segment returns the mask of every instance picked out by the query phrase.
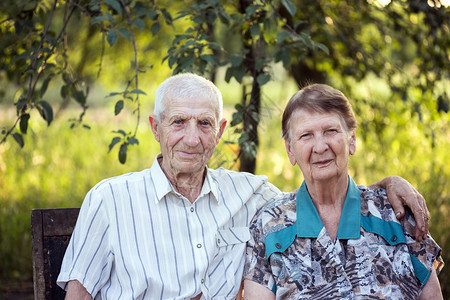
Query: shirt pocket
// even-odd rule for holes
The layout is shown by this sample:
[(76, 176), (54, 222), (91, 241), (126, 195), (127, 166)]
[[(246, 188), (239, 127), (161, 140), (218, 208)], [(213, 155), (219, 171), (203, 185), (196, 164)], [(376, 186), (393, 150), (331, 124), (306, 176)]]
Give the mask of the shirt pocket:
[(245, 253), (246, 243), (250, 238), (250, 232), (248, 227), (229, 227), (218, 230), (215, 237), (216, 241), (217, 250), (212, 263), (209, 269), (209, 289), (211, 297), (215, 299), (226, 299), (228, 296), (237, 294), (241, 281), (245, 260)]
[(231, 246), (237, 244), (246, 243), (250, 238), (250, 232), (248, 227), (229, 227), (229, 228), (218, 230), (217, 234), (216, 235), (216, 242), (218, 247), (224, 247)]

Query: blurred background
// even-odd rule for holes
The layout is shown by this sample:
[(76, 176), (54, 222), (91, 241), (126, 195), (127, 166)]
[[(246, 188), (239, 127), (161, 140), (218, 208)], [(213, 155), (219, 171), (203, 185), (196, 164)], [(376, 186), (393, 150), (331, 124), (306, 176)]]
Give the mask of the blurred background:
[[(150, 167), (159, 149), (148, 124), (148, 116), (152, 111), (155, 90), (162, 81), (173, 73), (194, 72), (213, 80), (223, 93), (225, 118), (229, 119), (227, 129), (209, 164), (212, 168), (221, 167), (267, 175), (270, 181), (284, 191), (294, 190), (302, 181), (301, 170), (290, 165), (281, 136), (281, 115), (288, 100), (300, 88), (309, 83), (327, 83), (345, 93), (351, 102), (358, 121), (356, 154), (350, 158), (350, 174), (358, 184), (368, 185), (390, 175), (403, 176), (425, 197), (431, 215), (430, 233), (442, 248), (444, 261), (449, 263), (450, 235), (450, 139), (449, 104), (450, 82), (450, 3), (444, 0), (356, 1), (320, 0), (235, 1), (205, 0), (136, 1), (130, 0), (75, 1), (51, 0), (29, 1), (3, 0), (0, 7), (0, 299), (33, 299), (30, 215), (32, 208), (79, 207), (89, 189), (105, 178)], [(450, 296), (450, 269), (446, 265), (439, 277), (445, 300)]]

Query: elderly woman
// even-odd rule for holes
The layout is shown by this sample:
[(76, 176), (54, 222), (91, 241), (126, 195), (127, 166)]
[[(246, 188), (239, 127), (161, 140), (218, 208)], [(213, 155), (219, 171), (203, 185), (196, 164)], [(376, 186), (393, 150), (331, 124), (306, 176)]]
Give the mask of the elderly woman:
[(373, 189), (355, 184), (348, 174), (348, 157), (356, 152), (356, 121), (348, 100), (341, 92), (326, 85), (319, 84), (306, 87), (294, 95), (290, 100), (283, 115), (282, 130), (289, 159), (292, 165), (298, 164), (304, 176), (304, 182), (298, 190), (284, 196), (263, 209), (254, 219), (251, 226), (252, 239), (248, 242), (245, 272), (244, 293), (246, 299), (300, 299), (304, 298), (327, 299), (383, 298), (396, 299), (443, 299), (437, 275), (443, 266), (440, 248), (430, 236), (420, 243), (413, 239), (415, 222), (410, 214), (398, 222), (384, 189)]

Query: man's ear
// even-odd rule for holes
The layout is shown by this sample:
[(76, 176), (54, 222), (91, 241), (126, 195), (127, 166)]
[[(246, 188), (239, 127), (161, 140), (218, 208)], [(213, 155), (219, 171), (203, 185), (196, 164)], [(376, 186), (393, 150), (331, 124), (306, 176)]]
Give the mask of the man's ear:
[(219, 142), (221, 137), (222, 136), (226, 126), (227, 122), (227, 120), (226, 119), (222, 119), (219, 123), (219, 130), (216, 137), (216, 146)]
[(156, 141), (159, 142), (160, 142), (159, 127), (159, 123), (156, 115), (155, 114), (151, 114), (149, 117), (149, 121)]
[(356, 130), (352, 130), (351, 134), (350, 132), (349, 143), (349, 154), (352, 155), (356, 152)]
[(294, 167), (296, 163), (296, 160), (293, 152), (292, 151), (290, 143), (287, 139), (283, 140), (285, 141), (285, 145), (290, 162)]

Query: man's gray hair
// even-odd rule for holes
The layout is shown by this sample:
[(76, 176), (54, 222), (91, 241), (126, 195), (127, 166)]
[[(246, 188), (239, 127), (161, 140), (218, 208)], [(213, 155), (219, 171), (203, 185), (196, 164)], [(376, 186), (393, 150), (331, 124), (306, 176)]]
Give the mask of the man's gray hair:
[(154, 107), (154, 113), (157, 117), (158, 121), (161, 122), (162, 116), (165, 109), (165, 101), (169, 101), (172, 99), (182, 99), (180, 98), (194, 99), (199, 96), (209, 98), (213, 101), (217, 101), (217, 109), (216, 113), (218, 117), (218, 122), (222, 119), (223, 109), (223, 102), (221, 92), (211, 81), (192, 73), (184, 73), (176, 75), (170, 77), (160, 84), (156, 92)]

